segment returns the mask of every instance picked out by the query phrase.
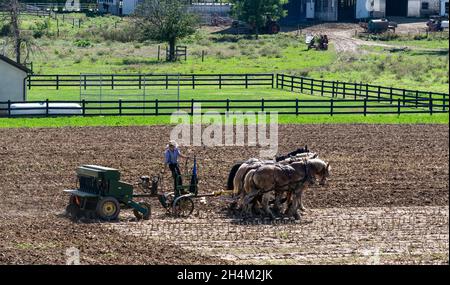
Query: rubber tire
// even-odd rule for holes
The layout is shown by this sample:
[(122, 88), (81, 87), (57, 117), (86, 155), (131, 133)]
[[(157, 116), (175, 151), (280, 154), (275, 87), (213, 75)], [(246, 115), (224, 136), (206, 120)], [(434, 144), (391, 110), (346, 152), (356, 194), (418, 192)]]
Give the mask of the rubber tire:
[[(99, 218), (106, 221), (110, 221), (115, 220), (118, 218), (120, 211), (120, 205), (116, 198), (110, 197), (106, 197), (99, 200), (96, 207), (96, 212)], [(116, 208), (113, 214), (109, 215), (103, 211), (103, 207), (106, 203), (111, 203)]]
[(79, 218), (81, 212), (79, 207), (75, 204), (70, 203), (66, 208), (66, 213), (69, 218), (75, 220), (78, 218)]
[[(179, 217), (187, 217), (191, 215), (194, 209), (194, 204), (193, 200), (189, 197), (183, 197), (178, 200), (177, 200), (176, 204), (173, 205), (173, 212), (174, 216)], [(180, 205), (184, 206), (183, 207), (183, 211), (180, 211)]]
[(147, 203), (143, 202), (140, 202), (139, 204), (140, 206), (148, 209), (148, 213), (145, 215), (144, 215), (135, 209), (133, 211), (134, 214), (137, 219), (137, 220), (141, 220), (141, 219), (145, 220), (149, 220), (151, 216), (151, 205)]

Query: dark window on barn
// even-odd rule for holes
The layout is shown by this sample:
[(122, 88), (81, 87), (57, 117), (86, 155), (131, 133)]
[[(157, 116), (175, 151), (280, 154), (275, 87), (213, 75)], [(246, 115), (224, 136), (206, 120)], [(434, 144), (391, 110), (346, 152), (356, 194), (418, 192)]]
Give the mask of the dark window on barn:
[(322, 10), (322, 1), (324, 0), (317, 0), (315, 3), (315, 9), (317, 12), (321, 12)]
[(329, 6), (329, 0), (317, 0), (315, 3), (315, 8), (317, 12), (326, 12), (328, 10)]
[(427, 2), (422, 2), (422, 10), (428, 10), (429, 8), (429, 3)]

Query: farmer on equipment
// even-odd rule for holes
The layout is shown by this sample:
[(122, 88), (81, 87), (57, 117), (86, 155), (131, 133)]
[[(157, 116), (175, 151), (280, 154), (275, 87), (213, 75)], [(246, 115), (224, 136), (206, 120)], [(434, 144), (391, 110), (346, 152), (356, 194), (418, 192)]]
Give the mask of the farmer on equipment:
[(178, 165), (178, 157), (180, 157), (186, 159), (187, 157), (181, 154), (177, 145), (176, 141), (171, 140), (166, 147), (165, 154), (164, 152), (165, 158), (165, 166), (163, 170), (162, 169), (162, 173), (164, 173), (168, 166), (172, 173), (172, 176), (174, 180), (174, 190), (176, 194), (177, 189), (177, 185), (182, 185), (181, 171)]

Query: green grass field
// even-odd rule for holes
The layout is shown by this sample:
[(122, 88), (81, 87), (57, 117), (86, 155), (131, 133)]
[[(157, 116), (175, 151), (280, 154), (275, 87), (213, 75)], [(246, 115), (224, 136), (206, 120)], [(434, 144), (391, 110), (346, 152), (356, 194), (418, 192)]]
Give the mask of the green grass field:
[[(8, 119), (6, 118), (0, 119), (0, 128), (37, 128), (70, 127), (99, 126), (133, 126), (156, 125), (170, 124), (170, 116), (146, 116), (116, 117), (105, 117), (100, 116), (96, 117), (68, 117), (46, 118), (14, 118)], [(449, 124), (449, 114), (435, 114), (431, 116), (426, 114), (405, 114), (400, 116), (394, 115), (369, 115), (366, 117), (359, 115), (338, 115), (334, 116), (324, 115), (297, 116), (293, 115), (280, 115), (278, 118), (278, 123), (283, 124)]]
[[(400, 43), (405, 46), (422, 46), (425, 50), (392, 53), (382, 49), (368, 48), (366, 53), (354, 54), (336, 53), (331, 42), (329, 51), (324, 52), (312, 50), (307, 51), (304, 42), (304, 36), (297, 36), (291, 33), (281, 33), (277, 35), (262, 35), (257, 39), (248, 36), (216, 33), (217, 29), (207, 28), (200, 29), (193, 35), (180, 41), (179, 44), (188, 46), (188, 60), (171, 63), (157, 62), (157, 51), (159, 45), (163, 51), (166, 44), (155, 42), (138, 42), (132, 37), (133, 31), (128, 19), (113, 16), (95, 17), (88, 17), (78, 14), (66, 14), (66, 19), (73, 17), (82, 19), (81, 27), (73, 26), (70, 20), (63, 22), (60, 14), (58, 20), (60, 32), (58, 37), (56, 20), (26, 16), (22, 25), (32, 33), (39, 32), (43, 35), (35, 39), (36, 49), (29, 59), (33, 62), (35, 74), (119, 73), (287, 73), (318, 78), (351, 82), (361, 82), (412, 89), (420, 89), (448, 93), (448, 35), (431, 35), (424, 40), (422, 36), (401, 37), (380, 42), (390, 44)], [(447, 48), (447, 52), (427, 51), (427, 49)], [(46, 22), (47, 29), (40, 30), (36, 27)], [(201, 61), (202, 50), (206, 54), (205, 61)]]
[[(385, 86), (449, 93), (448, 38), (431, 36), (426, 39), (400, 37), (382, 42), (423, 48), (394, 53), (383, 47), (364, 47), (361, 53), (337, 53), (331, 41), (329, 51), (306, 50), (303, 36), (298, 37), (291, 33), (282, 33), (275, 35), (260, 35), (258, 40), (251, 36), (216, 33), (218, 29), (205, 27), (177, 43), (188, 46), (188, 59), (170, 63), (157, 60), (158, 45), (164, 51), (166, 43), (150, 42), (138, 42), (133, 37), (133, 31), (128, 19), (112, 16), (90, 17), (80, 14), (65, 14), (65, 20), (58, 14), (58, 20), (42, 17), (24, 16), (22, 24), (23, 28), (34, 37), (35, 47), (30, 57), (36, 74), (99, 74), (122, 73), (168, 73), (172, 74), (211, 73), (283, 73), (322, 79), (368, 83)], [(269, 88), (241, 88), (231, 87), (222, 89), (201, 87), (195, 89), (181, 88), (179, 98), (183, 100), (202, 100), (247, 99), (251, 100), (270, 99), (329, 100), (329, 97), (314, 96)], [(292, 117), (282, 115), (280, 122), (358, 123), (448, 123), (448, 115), (417, 115), (385, 116), (340, 115), (331, 117), (326, 115)], [(73, 118), (29, 119), (35, 126), (50, 126), (47, 121), (55, 120), (54, 126), (94, 124), (114, 125), (119, 124), (157, 124), (167, 122), (160, 118), (114, 118)], [(27, 99), (33, 101), (48, 100), (100, 100), (99, 90), (92, 89), (84, 91), (77, 88), (33, 88), (28, 93)], [(102, 90), (102, 100), (177, 100), (177, 89), (150, 88), (145, 91), (133, 89), (123, 90)], [(348, 106), (347, 111), (361, 111), (361, 104), (346, 100), (336, 100), (335, 106)], [(383, 111), (394, 111), (395, 105), (369, 102), (368, 109)], [(27, 126), (28, 119), (2, 120), (2, 126), (12, 125)], [(326, 102), (303, 103), (299, 111), (308, 111), (308, 107), (327, 104)], [(293, 111), (292, 103), (278, 103), (281, 111)], [(328, 112), (329, 107), (315, 107), (314, 111)], [(257, 111), (261, 109), (257, 103), (247, 110)], [(432, 50), (436, 48), (447, 48), (447, 52)], [(78, 18), (82, 22), (78, 28)], [(202, 52), (206, 55), (202, 62)], [(187, 110), (187, 105), (180, 108)]]

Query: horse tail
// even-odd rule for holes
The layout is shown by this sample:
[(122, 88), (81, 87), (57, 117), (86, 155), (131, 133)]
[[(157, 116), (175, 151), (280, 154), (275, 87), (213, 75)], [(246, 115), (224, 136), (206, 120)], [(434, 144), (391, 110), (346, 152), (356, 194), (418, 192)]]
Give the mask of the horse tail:
[[(258, 165), (248, 165), (248, 163), (245, 169), (243, 169), (244, 173), (242, 173), (238, 176), (236, 176), (238, 173), (241, 168), (241, 167), (238, 168), (238, 172), (237, 171), (233, 181), (233, 187), (234, 185), (233, 192), (233, 196), (237, 196), (240, 195), (243, 189), (244, 185), (244, 181), (247, 174), (250, 170), (258, 167)], [(245, 161), (243, 164), (246, 163)]]
[(227, 190), (233, 190), (234, 188), (234, 184), (233, 182), (236, 174), (239, 168), (243, 163), (244, 162), (239, 162), (234, 165), (233, 166), (230, 171), (228, 176), (227, 185)]
[(249, 193), (249, 188), (256, 185), (255, 184), (253, 180), (254, 173), (255, 174), (257, 171), (257, 169), (250, 169), (246, 174), (243, 182), (244, 182), (243, 188), (245, 193)]

